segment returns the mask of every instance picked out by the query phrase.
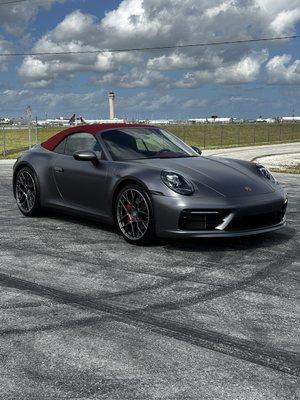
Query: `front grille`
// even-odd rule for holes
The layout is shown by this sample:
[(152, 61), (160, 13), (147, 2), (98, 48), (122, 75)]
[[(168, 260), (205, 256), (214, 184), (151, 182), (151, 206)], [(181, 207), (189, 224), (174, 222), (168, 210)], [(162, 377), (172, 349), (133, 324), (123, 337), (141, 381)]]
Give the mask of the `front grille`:
[[(212, 210), (190, 209), (182, 211), (179, 220), (179, 229), (184, 230), (197, 230), (201, 231), (206, 230), (208, 231), (215, 230), (217, 226), (223, 223), (224, 218), (228, 216), (231, 213), (237, 213), (237, 210)], [(282, 221), (285, 215), (287, 204), (286, 200), (277, 210), (267, 213), (244, 215), (235, 215), (233, 219), (229, 223), (224, 230), (227, 231), (238, 231), (256, 229), (267, 227), (278, 224)], [(244, 213), (248, 211), (245, 209)]]
[(214, 230), (218, 225), (222, 223), (224, 218), (230, 211), (221, 210), (217, 211), (213, 210), (184, 210), (181, 214), (179, 221), (179, 229), (186, 230)]
[(240, 216), (236, 216), (229, 224), (226, 228), (226, 231), (235, 231), (246, 230), (257, 229), (275, 225), (281, 222), (284, 217), (285, 213), (285, 207), (280, 210), (268, 213), (252, 215)]

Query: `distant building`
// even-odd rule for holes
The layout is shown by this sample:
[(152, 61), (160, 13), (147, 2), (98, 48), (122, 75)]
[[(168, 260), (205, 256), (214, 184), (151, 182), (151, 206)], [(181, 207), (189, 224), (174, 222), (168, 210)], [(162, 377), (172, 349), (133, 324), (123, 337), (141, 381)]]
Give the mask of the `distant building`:
[(151, 125), (161, 125), (174, 124), (178, 122), (174, 120), (162, 119), (160, 120), (152, 120), (144, 121), (140, 121), (141, 123), (146, 122), (150, 124)]
[(46, 126), (50, 126), (55, 127), (53, 126), (62, 127), (75, 126), (85, 124), (93, 124), (116, 123), (116, 124), (120, 123), (124, 123), (127, 121), (124, 119), (116, 119), (116, 118), (112, 120), (110, 119), (93, 119), (95, 120), (86, 119), (82, 117), (78, 117), (74, 114), (69, 118), (63, 117), (59, 117), (54, 119), (38, 120), (36, 125), (44, 127)]
[(282, 117), (281, 120), (283, 122), (300, 122), (300, 117), (297, 117), (293, 116), (291, 117)]
[(266, 118), (261, 117), (257, 118), (255, 122), (259, 122), (270, 123), (275, 123), (276, 121), (276, 119), (274, 118)]
[(195, 124), (201, 124), (208, 123), (208, 119), (206, 118), (195, 118), (191, 119), (188, 119), (188, 122)]
[(3, 117), (5, 118), (0, 118), (0, 124), (11, 124), (11, 119), (9, 118)]
[(188, 122), (196, 124), (199, 123), (201, 124), (205, 123), (214, 124), (212, 123), (223, 124), (227, 124), (235, 122), (235, 119), (231, 117), (223, 117), (211, 116), (213, 117), (205, 118), (196, 118), (188, 119)]

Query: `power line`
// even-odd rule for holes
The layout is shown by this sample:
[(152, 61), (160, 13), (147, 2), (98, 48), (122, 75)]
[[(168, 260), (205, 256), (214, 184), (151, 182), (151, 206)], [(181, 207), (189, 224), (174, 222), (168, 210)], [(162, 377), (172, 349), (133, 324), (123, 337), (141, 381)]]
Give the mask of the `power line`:
[[(32, 1), (33, 0), (9, 0), (11, 1), (0, 2), (0, 6), (7, 5), (12, 5), (20, 3)], [(45, 1), (45, 3), (49, 0), (43, 0), (44, 3)], [(42, 0), (39, 0), (40, 3)]]
[(113, 49), (106, 49), (74, 51), (48, 52), (36, 52), (4, 53), (0, 53), (0, 56), (36, 56), (59, 55), (86, 54), (109, 53), (131, 52), (138, 51), (144, 51), (161, 50), (176, 49), (211, 46), (221, 45), (238, 44), (271, 41), (275, 41), (291, 39), (296, 39), (300, 38), (300, 35), (294, 35), (290, 36), (275, 37), (263, 38), (251, 39), (228, 41), (213, 42), (201, 43), (185, 44), (181, 45), (161, 46), (155, 47), (133, 48)]
[(27, 2), (30, 0), (10, 0), (12, 1), (0, 2), (0, 6), (5, 5), (15, 4), (24, 2), (28, 1)]
[(0, 2), (0, 6), (5, 5), (6, 5), (21, 3), (29, 0), (11, 0), (13, 1)]
[[(0, 6), (7, 5), (12, 5), (20, 3), (32, 1), (33, 0), (9, 0), (11, 1), (0, 2)], [(45, 1), (45, 3), (49, 0), (43, 0), (44, 3)], [(40, 3), (42, 0), (39, 0)]]

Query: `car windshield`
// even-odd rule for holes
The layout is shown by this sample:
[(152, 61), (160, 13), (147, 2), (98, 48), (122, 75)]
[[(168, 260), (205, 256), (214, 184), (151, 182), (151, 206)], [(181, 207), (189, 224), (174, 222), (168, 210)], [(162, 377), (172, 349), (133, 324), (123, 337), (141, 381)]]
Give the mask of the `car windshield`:
[(191, 157), (195, 157), (199, 156), (195, 151), (175, 136), (164, 130), (157, 128), (120, 128), (112, 130), (100, 134), (107, 147), (113, 159), (117, 161), (156, 158), (168, 158)]

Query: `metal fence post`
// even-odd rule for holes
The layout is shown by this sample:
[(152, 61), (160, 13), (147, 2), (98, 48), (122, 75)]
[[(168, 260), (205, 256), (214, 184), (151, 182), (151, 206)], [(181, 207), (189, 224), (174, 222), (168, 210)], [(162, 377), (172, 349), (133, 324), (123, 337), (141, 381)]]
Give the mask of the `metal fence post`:
[(282, 142), (282, 125), (280, 122), (280, 134), (279, 141)]
[(206, 129), (204, 132), (204, 148), (206, 148)]
[(28, 129), (28, 147), (30, 150), (31, 146), (31, 125), (29, 122)]
[(37, 120), (38, 122), (37, 115), (35, 119), (36, 124), (35, 131), (35, 137), (36, 135), (35, 140), (36, 144), (38, 144), (38, 124)]
[(31, 146), (31, 127), (32, 115), (32, 111), (31, 106), (28, 106), (26, 109), (26, 113), (28, 124), (28, 147), (30, 150)]
[(4, 126), (2, 126), (3, 140), (3, 157), (6, 157), (6, 135), (5, 131)]
[(223, 147), (223, 130), (224, 128), (222, 123), (221, 128), (221, 147)]

